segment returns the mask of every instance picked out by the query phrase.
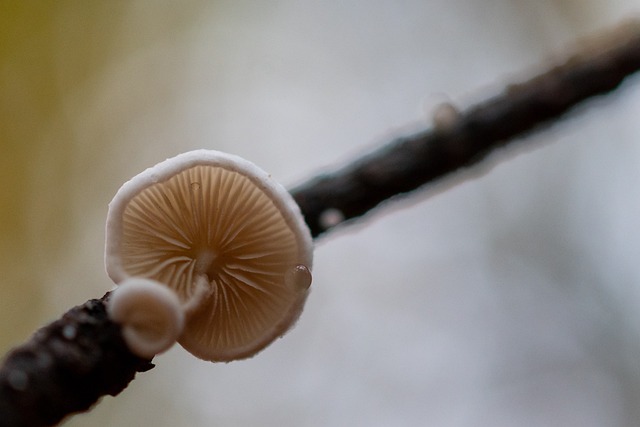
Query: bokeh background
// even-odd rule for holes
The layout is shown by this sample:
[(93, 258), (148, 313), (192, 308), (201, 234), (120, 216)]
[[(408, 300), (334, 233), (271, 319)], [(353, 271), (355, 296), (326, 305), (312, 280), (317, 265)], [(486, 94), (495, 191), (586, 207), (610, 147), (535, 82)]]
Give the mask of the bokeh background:
[[(177, 347), (156, 358), (157, 368), (138, 377), (118, 398), (105, 398), (92, 412), (71, 418), (65, 426), (524, 426), (636, 426), (640, 424), (640, 197), (640, 80), (630, 78), (616, 95), (590, 102), (553, 128), (529, 138), (524, 148), (498, 153), (485, 167), (389, 206), (317, 242), (312, 295), (296, 329), (251, 360), (221, 364), (202, 363)], [(121, 183), (150, 165), (188, 149), (209, 148), (231, 152), (252, 160), (290, 187), (416, 126), (428, 126), (434, 106), (446, 100), (464, 107), (496, 92), (504, 84), (535, 72), (575, 39), (636, 15), (640, 6), (633, 0), (561, 0), (243, 1), (0, 1), (0, 349), (3, 353), (72, 306), (102, 295), (112, 286), (102, 267), (106, 206)]]

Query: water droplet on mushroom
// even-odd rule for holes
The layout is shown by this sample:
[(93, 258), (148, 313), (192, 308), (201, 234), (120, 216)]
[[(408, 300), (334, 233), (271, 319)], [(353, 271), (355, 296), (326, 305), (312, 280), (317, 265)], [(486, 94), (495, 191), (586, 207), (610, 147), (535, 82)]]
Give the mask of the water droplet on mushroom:
[(201, 186), (200, 182), (193, 182), (190, 184), (192, 192), (196, 192), (200, 190)]
[(299, 264), (289, 269), (285, 275), (285, 283), (290, 287), (294, 289), (306, 291), (310, 287), (312, 280), (312, 276), (310, 271), (305, 265)]

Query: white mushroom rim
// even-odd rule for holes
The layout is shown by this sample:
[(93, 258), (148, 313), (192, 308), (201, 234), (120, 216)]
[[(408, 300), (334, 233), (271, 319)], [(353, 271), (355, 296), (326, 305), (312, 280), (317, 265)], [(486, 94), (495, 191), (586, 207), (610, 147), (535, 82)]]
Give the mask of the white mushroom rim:
[(296, 321), (302, 310), (311, 280), (312, 240), (299, 208), (289, 193), (268, 174), (253, 164), (237, 156), (210, 150), (197, 150), (182, 154), (151, 167), (124, 184), (110, 203), (107, 219), (105, 261), (107, 273), (116, 284), (130, 277), (144, 277), (158, 281), (175, 292), (186, 310), (185, 328), (178, 340), (183, 347), (198, 357), (213, 361), (228, 361), (251, 356), (285, 333)]
[(179, 300), (177, 294), (158, 282), (143, 278), (130, 278), (123, 281), (112, 293), (106, 308), (111, 319), (122, 326), (122, 335), (131, 352), (142, 358), (152, 358), (157, 354), (164, 352), (174, 345), (183, 330), (184, 324), (184, 309)]

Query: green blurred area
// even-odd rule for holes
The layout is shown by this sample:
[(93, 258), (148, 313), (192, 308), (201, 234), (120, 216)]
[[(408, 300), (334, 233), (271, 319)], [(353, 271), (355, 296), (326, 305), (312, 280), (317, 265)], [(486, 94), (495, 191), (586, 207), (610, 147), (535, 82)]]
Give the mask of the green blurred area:
[[(53, 150), (59, 159), (70, 155), (68, 138), (53, 136), (45, 138), (60, 101), (60, 89), (57, 84), (52, 46), (55, 42), (54, 33), (56, 7), (53, 2), (40, 5), (30, 2), (3, 2), (0, 14), (0, 133), (2, 152), (0, 159), (0, 249), (1, 253), (0, 312), (3, 327), (0, 336), (0, 348), (4, 349), (24, 337), (37, 326), (40, 320), (38, 314), (43, 304), (41, 292), (42, 269), (46, 267), (47, 260), (33, 259), (30, 239), (33, 213), (30, 209), (32, 193), (33, 159)], [(47, 215), (52, 223), (42, 229), (38, 244), (51, 247), (51, 241), (64, 239), (63, 229), (67, 227), (65, 207), (68, 196), (64, 167), (55, 167), (55, 173), (48, 182), (51, 187), (47, 190), (57, 194)], [(65, 132), (62, 126), (56, 130), (62, 136)]]
[[(88, 175), (78, 181), (78, 170), (91, 174), (93, 169), (86, 159), (97, 162), (108, 151), (117, 130), (107, 125), (99, 128), (101, 132), (79, 141), (76, 129), (81, 119), (76, 113), (83, 113), (83, 104), (68, 100), (88, 99), (102, 76), (107, 74), (113, 64), (151, 44), (165, 41), (191, 20), (196, 8), (171, 2), (0, 1), (0, 12), (0, 307), (0, 351), (4, 351), (28, 337), (34, 330), (53, 316), (46, 302), (48, 281), (64, 259), (74, 256), (67, 253), (69, 237), (79, 231), (74, 228), (74, 206), (89, 204), (88, 200), (74, 201), (78, 185), (104, 178)], [(87, 275), (99, 277), (104, 272), (98, 271)]]
[[(59, 317), (64, 311), (91, 298), (99, 297), (112, 286), (102, 266), (103, 230), (108, 202), (120, 184), (142, 166), (133, 164), (137, 151), (152, 155), (159, 151), (156, 140), (139, 135), (140, 123), (160, 131), (165, 122), (163, 109), (181, 95), (176, 81), (181, 79), (181, 37), (191, 28), (204, 7), (211, 8), (211, 2), (135, 1), (91, 2), (81, 1), (0, 1), (0, 326), (0, 355), (24, 341), (41, 326)], [(189, 419), (186, 409), (174, 408), (169, 415), (164, 412), (172, 403), (164, 401), (162, 387), (157, 384), (146, 387), (158, 391), (152, 400), (145, 392), (145, 379), (140, 379), (141, 388), (130, 387), (126, 399), (106, 399), (88, 414), (71, 417), (64, 425), (121, 425), (121, 418), (131, 421), (131, 413), (155, 413), (165, 422)], [(161, 377), (148, 377), (147, 381), (161, 381)], [(148, 167), (149, 157), (140, 161)], [(148, 408), (139, 412), (140, 404)]]

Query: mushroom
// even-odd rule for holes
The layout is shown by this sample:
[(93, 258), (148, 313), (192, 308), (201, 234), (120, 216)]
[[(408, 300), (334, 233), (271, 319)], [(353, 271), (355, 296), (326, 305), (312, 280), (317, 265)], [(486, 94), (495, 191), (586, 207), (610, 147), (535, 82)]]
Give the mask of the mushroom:
[(121, 187), (110, 204), (107, 218), (105, 261), (107, 273), (116, 284), (130, 277), (138, 276), (156, 280), (176, 293), (186, 313), (185, 327), (178, 341), (185, 349), (201, 359), (212, 361), (228, 361), (250, 357), (290, 329), (301, 313), (311, 283), (312, 239), (298, 206), (288, 192), (269, 175), (253, 164), (237, 156), (210, 150), (197, 150), (179, 155), (158, 164), (137, 175)]
[(113, 321), (122, 325), (122, 335), (130, 350), (139, 357), (150, 358), (169, 349), (176, 341), (184, 328), (184, 310), (176, 294), (158, 282), (148, 279), (135, 277), (124, 280), (117, 289), (112, 292), (107, 307), (107, 312)]

